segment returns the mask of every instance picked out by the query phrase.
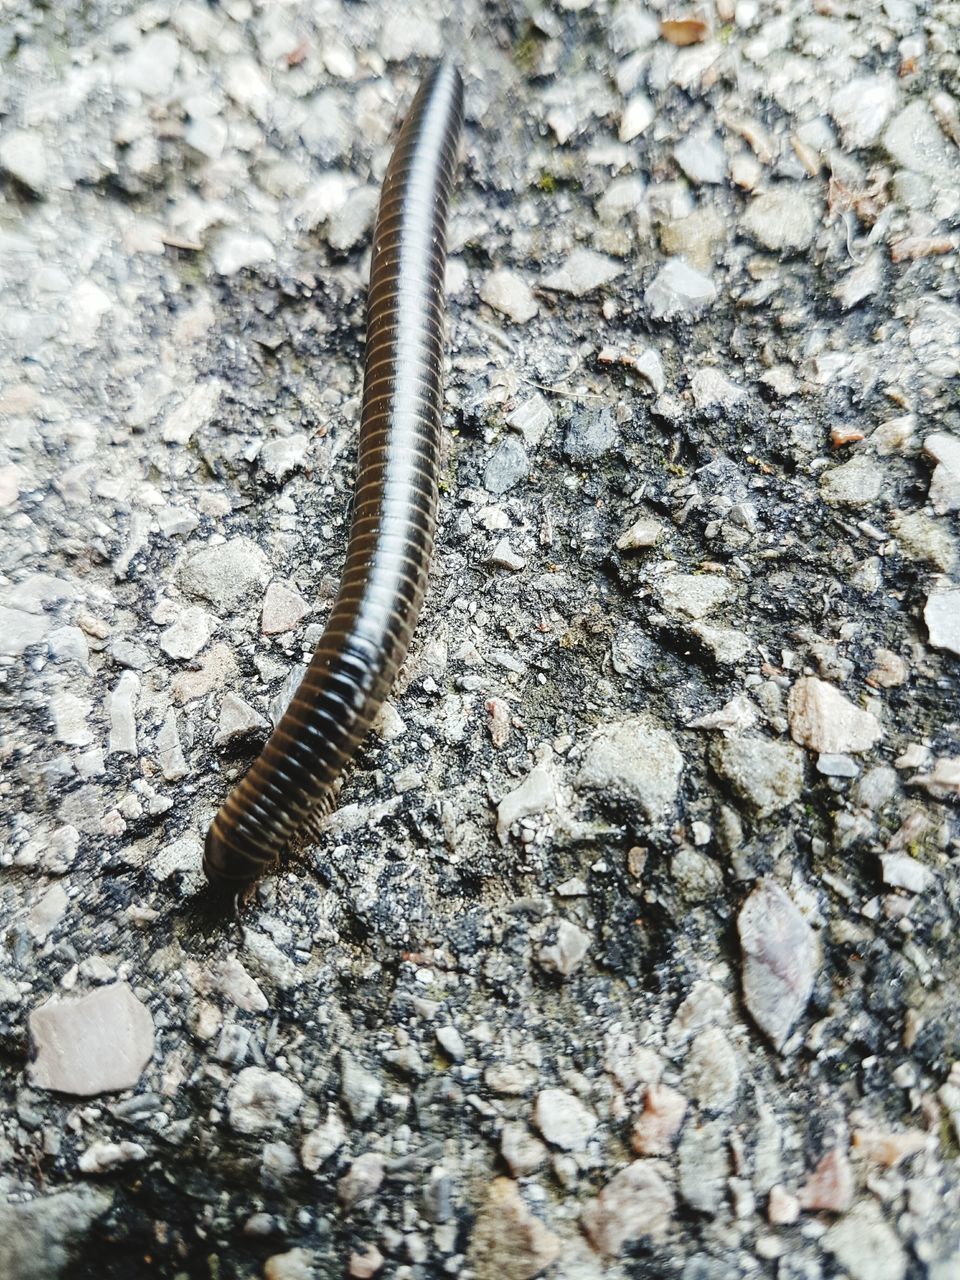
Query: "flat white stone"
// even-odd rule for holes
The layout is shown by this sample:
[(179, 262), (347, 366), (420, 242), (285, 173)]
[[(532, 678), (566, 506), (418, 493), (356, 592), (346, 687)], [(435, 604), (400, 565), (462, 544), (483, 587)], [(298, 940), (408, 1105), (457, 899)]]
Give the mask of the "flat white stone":
[(55, 997), (31, 1012), (29, 1019), (30, 1033), (38, 1054), (28, 1069), (31, 1086), (77, 1096), (89, 1096), (131, 1088), (136, 1085), (154, 1050), (153, 1017), (126, 982), (118, 982), (95, 990), (78, 999)]

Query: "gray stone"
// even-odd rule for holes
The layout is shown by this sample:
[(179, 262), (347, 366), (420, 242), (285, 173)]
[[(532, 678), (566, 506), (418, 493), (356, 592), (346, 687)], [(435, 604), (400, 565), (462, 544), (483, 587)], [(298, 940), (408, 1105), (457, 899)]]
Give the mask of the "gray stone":
[(484, 280), (480, 290), (481, 300), (517, 324), (525, 324), (538, 313), (538, 305), (528, 284), (518, 273), (507, 269), (498, 269), (490, 273)]
[(378, 189), (371, 187), (361, 187), (350, 193), (342, 207), (333, 214), (328, 223), (327, 240), (331, 248), (340, 253), (345, 253), (353, 249), (367, 237), (373, 226), (379, 198)]
[(137, 998), (126, 981), (101, 987), (78, 999), (56, 996), (30, 1013), (29, 1028), (37, 1055), (27, 1070), (33, 1087), (84, 1097), (132, 1088), (136, 1085), (154, 1050), (153, 1020), (149, 1011)]
[(674, 1194), (662, 1176), (657, 1160), (636, 1160), (614, 1176), (587, 1207), (582, 1215), (581, 1223), (595, 1249), (602, 1254), (614, 1257), (624, 1252), (627, 1245), (647, 1236), (658, 1242), (663, 1239), (669, 1229), (675, 1208)]
[(674, 148), (674, 157), (688, 179), (697, 184), (718, 184), (724, 181), (726, 174), (726, 156), (722, 142), (713, 134), (688, 136)]
[(929, 592), (924, 609), (924, 621), (927, 627), (930, 645), (960, 655), (960, 587), (943, 587)]
[(462, 1062), (466, 1057), (466, 1046), (458, 1030), (452, 1024), (436, 1029), (436, 1039), (444, 1053), (454, 1062)]
[(823, 472), (819, 482), (820, 493), (824, 501), (833, 506), (865, 507), (873, 505), (879, 497), (884, 479), (883, 467), (864, 455), (857, 455), (845, 463)]
[(74, 1252), (87, 1235), (93, 1223), (112, 1206), (112, 1192), (98, 1187), (83, 1186), (59, 1191), (27, 1201), (0, 1205), (0, 1274), (7, 1280), (57, 1280), (64, 1274)]
[(264, 599), (261, 617), (261, 630), (264, 635), (274, 635), (283, 634), (294, 629), (310, 611), (310, 607), (296, 588), (272, 581), (268, 587)]
[(275, 256), (274, 246), (265, 236), (230, 230), (220, 233), (211, 250), (211, 260), (215, 271), (222, 276), (234, 275), (245, 269), (271, 262)]
[(21, 129), (6, 130), (0, 141), (0, 169), (36, 196), (42, 196), (47, 193), (50, 180), (48, 163), (43, 139), (38, 132)]
[(341, 1066), (341, 1096), (352, 1118), (357, 1122), (362, 1122), (371, 1116), (377, 1108), (382, 1091), (382, 1084), (376, 1076), (357, 1062), (348, 1054), (342, 1053), (340, 1058)]
[(305, 1169), (310, 1172), (315, 1172), (344, 1146), (348, 1137), (348, 1132), (345, 1124), (337, 1111), (331, 1108), (323, 1122), (304, 1136), (301, 1147), (301, 1160)]
[(562, 919), (557, 926), (555, 941), (541, 946), (537, 954), (537, 961), (544, 970), (567, 977), (578, 969), (586, 956), (592, 940), (591, 935), (572, 922)]
[(237, 609), (255, 588), (265, 586), (269, 577), (269, 561), (257, 544), (244, 537), (237, 537), (228, 541), (205, 547), (193, 553), (180, 570), (180, 583), (185, 591), (207, 600), (219, 611), (226, 613)]
[(952, 153), (935, 117), (925, 102), (916, 98), (900, 111), (890, 123), (883, 136), (883, 145), (892, 159), (905, 169), (926, 175), (940, 182), (946, 182), (956, 169), (956, 152)]
[(137, 756), (135, 705), (141, 689), (140, 679), (134, 671), (124, 670), (109, 697), (110, 728), (108, 754), (123, 754)]
[(612, 450), (618, 443), (618, 434), (612, 411), (608, 408), (597, 410), (579, 407), (572, 413), (564, 438), (564, 451), (567, 457), (578, 464), (583, 465), (593, 462)]
[(929, 491), (929, 500), (935, 512), (940, 516), (960, 509), (960, 436), (939, 432), (927, 436), (924, 441), (924, 452), (937, 463), (932, 476)]
[(203, 649), (215, 630), (216, 620), (199, 606), (188, 606), (179, 615), (174, 623), (160, 634), (160, 647), (173, 659), (191, 660)]
[(187, 775), (189, 770), (180, 741), (175, 711), (170, 708), (156, 737), (155, 746), (162, 774), (167, 781), (176, 781)]
[(51, 616), (41, 613), (28, 612), (20, 609), (0, 605), (0, 654), (7, 656), (20, 656), (29, 647), (43, 641), (54, 624), (54, 620)]
[(750, 202), (741, 224), (749, 235), (767, 249), (782, 254), (800, 253), (809, 249), (815, 238), (820, 217), (819, 203), (802, 187), (791, 184), (779, 184), (757, 196)]
[(542, 279), (542, 287), (577, 297), (583, 297), (609, 283), (624, 271), (622, 263), (589, 249), (579, 248), (572, 251), (562, 266)]
[(921, 512), (897, 513), (891, 523), (904, 554), (916, 560), (926, 561), (944, 573), (948, 572), (957, 561), (957, 542), (943, 522), (928, 517)]
[(839, 128), (844, 148), (850, 150), (871, 146), (877, 141), (898, 100), (898, 89), (894, 76), (884, 73), (856, 77), (834, 92), (830, 100), (830, 112)]
[(907, 1258), (894, 1230), (882, 1217), (880, 1208), (875, 1202), (866, 1201), (855, 1206), (826, 1232), (823, 1243), (853, 1280), (904, 1280), (907, 1273)]
[(869, 750), (882, 735), (882, 726), (873, 714), (857, 707), (831, 684), (816, 677), (800, 677), (791, 689), (788, 701), (788, 715), (791, 737), (800, 745), (822, 753), (832, 754), (861, 753)]
[(557, 806), (556, 783), (551, 770), (539, 764), (532, 769), (525, 780), (499, 802), (497, 809), (497, 832), (501, 843), (506, 843), (512, 825), (521, 819), (534, 814), (552, 811)]
[(768, 878), (760, 881), (742, 907), (738, 919), (738, 929), (743, 956), (742, 975), (744, 1002), (758, 1025), (778, 1050), (782, 1048), (794, 1024), (804, 1011), (811, 995), (819, 961), (814, 933), (790, 898), (776, 882)]
[(562, 1250), (562, 1243), (524, 1203), (517, 1183), (507, 1177), (498, 1177), (491, 1183), (481, 1204), (470, 1239), (468, 1257), (472, 1273), (479, 1280), (533, 1280), (557, 1260)]
[(189, 390), (185, 398), (167, 414), (161, 427), (161, 438), (167, 443), (186, 444), (199, 432), (206, 430), (217, 417), (225, 386), (221, 379), (214, 378), (199, 382)]
[(348, 1211), (357, 1204), (374, 1196), (383, 1182), (385, 1174), (384, 1158), (377, 1152), (367, 1152), (357, 1157), (352, 1163), (347, 1171), (338, 1181), (338, 1198)]
[(638, 94), (631, 98), (626, 104), (621, 116), (618, 134), (621, 142), (630, 142), (644, 132), (653, 122), (655, 118), (655, 109), (649, 98), (642, 94)]
[(684, 1090), (702, 1109), (709, 1111), (728, 1111), (734, 1106), (739, 1092), (740, 1074), (736, 1055), (725, 1034), (720, 1028), (712, 1027), (703, 1031), (692, 1041), (685, 1064), (683, 1080)]
[(515, 436), (507, 435), (501, 441), (487, 463), (483, 475), (483, 484), (488, 491), (496, 495), (503, 494), (521, 482), (530, 473), (531, 463), (526, 450), (523, 445)]
[(649, 715), (641, 714), (607, 724), (598, 729), (586, 749), (576, 783), (578, 790), (602, 792), (607, 799), (616, 802), (631, 801), (639, 804), (649, 820), (656, 821), (666, 816), (675, 802), (684, 759), (671, 736)]
[(668, 320), (676, 318), (694, 318), (703, 313), (717, 299), (717, 290), (711, 279), (687, 264), (680, 258), (671, 258), (659, 271), (644, 293), (644, 302), (648, 315), (655, 320)]
[(542, 1135), (550, 1144), (566, 1151), (583, 1151), (597, 1127), (597, 1117), (573, 1093), (557, 1088), (542, 1090), (537, 1096), (534, 1109), (534, 1122)]
[(757, 817), (766, 817), (794, 803), (802, 793), (804, 782), (804, 753), (796, 746), (767, 739), (735, 736), (715, 742), (710, 753), (711, 764), (720, 776), (730, 783), (735, 793)]
[(226, 694), (221, 703), (217, 732), (214, 738), (214, 746), (220, 748), (237, 739), (268, 727), (267, 722), (258, 712), (237, 695), (231, 692)]
[(227, 1109), (231, 1127), (238, 1133), (255, 1134), (279, 1128), (287, 1124), (298, 1111), (303, 1101), (303, 1092), (299, 1085), (279, 1072), (266, 1070), (259, 1067), (243, 1068), (229, 1089), (227, 1100)]
[(89, 701), (67, 691), (62, 691), (53, 695), (50, 700), (50, 712), (54, 722), (57, 740), (67, 745), (80, 747), (90, 745), (93, 741), (93, 735), (87, 722), (91, 709)]
[(673, 616), (700, 619), (731, 599), (735, 594), (735, 587), (729, 579), (713, 574), (678, 574), (669, 575), (661, 580), (658, 589), (661, 604), (665, 611)]
[(719, 1211), (726, 1194), (730, 1165), (727, 1147), (725, 1121), (718, 1120), (695, 1123), (688, 1120), (683, 1130), (678, 1148), (678, 1189), (683, 1200), (697, 1212), (714, 1215)]

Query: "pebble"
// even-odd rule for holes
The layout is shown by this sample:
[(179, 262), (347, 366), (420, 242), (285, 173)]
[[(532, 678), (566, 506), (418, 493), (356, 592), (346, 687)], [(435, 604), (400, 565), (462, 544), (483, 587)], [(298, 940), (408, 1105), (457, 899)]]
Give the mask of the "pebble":
[(303, 1092), (299, 1085), (278, 1072), (254, 1066), (242, 1069), (227, 1094), (227, 1107), (230, 1125), (237, 1133), (254, 1134), (276, 1129), (292, 1119), (303, 1103)]
[(944, 182), (955, 167), (955, 159), (930, 108), (921, 99), (914, 99), (896, 115), (887, 127), (882, 139), (884, 147), (891, 159), (904, 169), (925, 175), (939, 182)]
[(856, 455), (847, 462), (823, 472), (819, 481), (820, 494), (824, 501), (832, 506), (861, 508), (875, 505), (880, 495), (884, 478), (884, 470), (881, 466), (864, 455)]
[(571, 415), (564, 438), (564, 453), (573, 462), (582, 466), (594, 462), (615, 448), (618, 442), (618, 433), (612, 410), (607, 407), (599, 410), (577, 407)]
[(905, 1280), (907, 1272), (907, 1258), (893, 1228), (884, 1221), (876, 1202), (866, 1201), (857, 1205), (844, 1217), (827, 1231), (823, 1238), (824, 1246), (847, 1272), (852, 1280)]
[(592, 939), (590, 934), (571, 921), (561, 920), (557, 926), (555, 942), (541, 946), (537, 954), (537, 961), (544, 970), (558, 974), (564, 977), (569, 976), (580, 967), (589, 950)]
[(490, 553), (488, 562), (493, 566), (505, 568), (515, 572), (521, 571), (526, 565), (526, 559), (514, 550), (508, 537), (499, 539)]
[(835, 1149), (825, 1154), (797, 1193), (797, 1200), (802, 1210), (810, 1211), (826, 1211), (836, 1213), (845, 1213), (853, 1203), (854, 1187), (853, 1175), (848, 1161), (842, 1151)]
[(685, 1090), (702, 1109), (708, 1111), (728, 1111), (735, 1104), (739, 1090), (740, 1076), (736, 1055), (724, 1032), (719, 1027), (710, 1027), (699, 1033), (692, 1041), (685, 1064), (683, 1081)]
[(91, 1175), (99, 1175), (110, 1171), (124, 1164), (146, 1160), (147, 1151), (141, 1144), (130, 1141), (124, 1141), (117, 1143), (106, 1141), (98, 1141), (91, 1144), (78, 1158), (77, 1166), (80, 1172)]
[(543, 278), (541, 283), (544, 288), (578, 297), (583, 297), (609, 283), (623, 273), (623, 264), (607, 256), (585, 248), (579, 248), (572, 251), (563, 264), (556, 270)]
[(66, 691), (54, 694), (50, 700), (50, 712), (54, 722), (56, 739), (67, 745), (81, 747), (90, 745), (94, 739), (86, 719), (92, 710), (89, 701)]
[(337, 1191), (340, 1202), (348, 1212), (359, 1203), (374, 1196), (381, 1186), (385, 1176), (385, 1164), (382, 1156), (375, 1152), (367, 1152), (359, 1156), (352, 1162), (347, 1171), (337, 1182)]
[(109, 711), (110, 725), (108, 754), (118, 754), (137, 755), (135, 704), (140, 692), (141, 684), (139, 676), (131, 670), (124, 670), (109, 697)]
[(644, 1110), (634, 1122), (631, 1132), (631, 1143), (635, 1152), (644, 1156), (667, 1156), (671, 1153), (675, 1139), (680, 1130), (688, 1108), (688, 1100), (682, 1093), (666, 1084), (652, 1084), (646, 1090), (644, 1100)]
[(66, 911), (68, 904), (67, 895), (62, 885), (54, 884), (47, 889), (30, 911), (26, 921), (27, 929), (36, 941), (43, 942), (54, 930)]
[(561, 1242), (526, 1205), (516, 1182), (511, 1178), (497, 1177), (490, 1185), (480, 1206), (470, 1239), (468, 1257), (475, 1280), (532, 1280), (553, 1264), (561, 1255)]
[(852, 1136), (852, 1148), (866, 1159), (887, 1168), (895, 1168), (904, 1160), (928, 1148), (930, 1141), (928, 1134), (918, 1130), (912, 1130), (901, 1132), (886, 1130), (875, 1130), (855, 1129)]
[(493, 494), (500, 495), (510, 490), (527, 477), (531, 468), (530, 459), (523, 444), (514, 435), (507, 435), (502, 439), (485, 466), (483, 477), (484, 487)]
[(228, 125), (217, 116), (203, 116), (189, 120), (184, 129), (184, 141), (198, 153), (213, 161), (219, 159), (225, 148), (228, 136)]
[(221, 233), (213, 244), (210, 255), (214, 271), (221, 276), (230, 276), (251, 267), (263, 265), (272, 262), (275, 256), (274, 246), (265, 236), (228, 230)]
[(258, 457), (258, 464), (261, 471), (278, 483), (282, 482), (290, 475), (302, 467), (310, 449), (310, 439), (306, 433), (294, 431), (289, 434), (276, 437), (264, 443)]
[(839, 129), (844, 149), (849, 151), (872, 146), (879, 138), (898, 100), (898, 88), (895, 80), (890, 74), (879, 74), (856, 77), (835, 91), (831, 97), (829, 110)]
[(107, 1213), (113, 1203), (113, 1191), (98, 1187), (76, 1186), (68, 1189), (0, 1205), (0, 1274), (8, 1280), (56, 1280), (75, 1273), (72, 1261), (96, 1220)]
[(539, 765), (532, 769), (522, 784), (502, 798), (497, 807), (497, 832), (501, 845), (507, 842), (512, 825), (523, 818), (535, 814), (553, 811), (557, 806), (556, 783), (551, 771), (544, 766)]
[(782, 1049), (793, 1026), (804, 1011), (811, 996), (819, 962), (818, 951), (814, 933), (790, 898), (774, 880), (765, 877), (746, 900), (738, 916), (738, 929), (742, 953), (742, 979), (744, 1002), (757, 1024), (778, 1050)]
[(816, 763), (817, 772), (826, 777), (847, 778), (857, 777), (859, 771), (859, 765), (850, 755), (821, 753), (818, 757)]
[(255, 587), (264, 587), (269, 579), (269, 561), (257, 544), (244, 537), (237, 537), (225, 542), (205, 547), (193, 553), (181, 568), (179, 574), (180, 584), (186, 592), (208, 600), (220, 614), (234, 612), (253, 592)]
[(684, 1128), (678, 1149), (678, 1186), (680, 1194), (689, 1206), (698, 1212), (714, 1215), (719, 1211), (725, 1197), (730, 1167), (724, 1120), (693, 1122), (688, 1121)]
[(382, 1093), (382, 1085), (379, 1079), (348, 1054), (342, 1053), (340, 1058), (341, 1072), (341, 1096), (353, 1120), (359, 1123), (369, 1118), (375, 1112)]
[(551, 408), (542, 395), (536, 393), (530, 397), (520, 402), (505, 420), (508, 426), (519, 433), (527, 445), (536, 447), (553, 424), (554, 418)]
[(644, 291), (644, 302), (647, 313), (653, 320), (692, 319), (702, 314), (717, 299), (717, 290), (711, 279), (676, 256), (668, 260)]
[(314, 1255), (311, 1251), (298, 1247), (280, 1254), (273, 1254), (265, 1260), (263, 1271), (264, 1280), (315, 1280)]
[(167, 30), (152, 31), (136, 42), (129, 52), (117, 62), (114, 68), (114, 81), (116, 85), (150, 97), (164, 97), (171, 93), (180, 59), (180, 47), (174, 32)]
[(609, 802), (636, 802), (653, 823), (666, 816), (675, 803), (684, 759), (672, 737), (649, 715), (643, 713), (601, 726), (588, 744), (575, 784), (579, 791), (600, 791)]
[(597, 1117), (574, 1094), (558, 1088), (551, 1088), (541, 1091), (537, 1096), (534, 1108), (534, 1123), (548, 1143), (565, 1151), (581, 1151), (585, 1149), (597, 1126)]
[(785, 808), (799, 799), (804, 787), (804, 754), (797, 746), (760, 738), (734, 736), (714, 743), (710, 752), (710, 762), (715, 771), (730, 784), (738, 798), (759, 818), (766, 817)]
[(265, 635), (278, 635), (294, 630), (310, 611), (310, 607), (296, 588), (273, 581), (268, 587), (264, 599), (261, 617), (261, 632)]
[(804, 188), (793, 184), (782, 183), (754, 197), (749, 204), (740, 224), (749, 236), (767, 249), (782, 255), (797, 254), (807, 251), (814, 242), (821, 215), (819, 205)]
[(925, 438), (923, 446), (924, 452), (937, 463), (930, 484), (928, 498), (935, 512), (940, 516), (960, 509), (960, 437), (946, 433), (933, 433)]
[(915, 858), (908, 855), (894, 852), (881, 855), (882, 876), (884, 883), (892, 887), (901, 888), (912, 894), (922, 894), (934, 883), (935, 876), (931, 870)]
[(443, 52), (443, 38), (440, 24), (428, 8), (406, 8), (388, 13), (380, 30), (379, 52), (387, 62), (404, 62), (415, 56), (422, 59), (431, 60), (439, 58)]
[(330, 247), (338, 253), (347, 253), (366, 240), (373, 227), (379, 200), (379, 193), (375, 187), (361, 187), (350, 193), (342, 206), (333, 213), (328, 222), (326, 238)]
[(868, 751), (882, 735), (882, 728), (876, 717), (870, 712), (858, 708), (833, 685), (816, 677), (799, 678), (792, 686), (788, 700), (788, 717), (791, 736), (800, 745), (825, 754), (857, 754)]
[(650, 99), (643, 95), (636, 95), (627, 102), (621, 115), (618, 134), (620, 142), (627, 143), (641, 135), (653, 122), (655, 118), (655, 109)]
[(604, 1256), (620, 1256), (629, 1244), (646, 1237), (658, 1242), (666, 1236), (675, 1210), (675, 1198), (655, 1161), (636, 1160), (614, 1176), (582, 1213), (581, 1223), (593, 1247)]
[(200, 432), (208, 428), (217, 416), (226, 386), (220, 379), (213, 378), (198, 383), (191, 389), (183, 400), (166, 415), (160, 429), (161, 439), (170, 444), (186, 444)]
[(355, 1280), (369, 1280), (379, 1272), (385, 1263), (385, 1259), (376, 1246), (372, 1244), (368, 1244), (363, 1247), (363, 1252), (353, 1251), (350, 1256), (348, 1267), (348, 1275)]
[(301, 1146), (301, 1161), (307, 1172), (315, 1172), (344, 1146), (348, 1138), (347, 1128), (337, 1111), (331, 1108), (323, 1122), (304, 1136)]
[(216, 627), (216, 620), (200, 606), (189, 606), (178, 613), (177, 620), (160, 635), (160, 646), (172, 659), (191, 660), (203, 649), (211, 637)]
[(710, 651), (716, 662), (723, 664), (736, 664), (754, 648), (754, 641), (746, 634), (735, 629), (713, 626), (699, 621), (689, 627), (690, 633), (699, 639)]
[(716, 575), (675, 573), (663, 578), (658, 587), (660, 602), (665, 611), (672, 616), (700, 619), (730, 600), (735, 594), (735, 588), (728, 579)]
[(436, 1029), (436, 1039), (444, 1053), (453, 1061), (457, 1063), (463, 1062), (467, 1055), (466, 1046), (458, 1030), (452, 1024)]
[(690, 389), (696, 408), (701, 409), (716, 405), (730, 407), (743, 399), (745, 394), (744, 389), (733, 382), (718, 370), (711, 368), (696, 370), (691, 380)]
[(178, 729), (175, 710), (169, 708), (155, 740), (155, 748), (163, 777), (168, 781), (177, 781), (189, 774), (189, 768), (183, 752)]
[(501, 1155), (515, 1177), (527, 1176), (542, 1165), (548, 1157), (548, 1147), (530, 1132), (526, 1124), (518, 1121), (505, 1124), (501, 1135), (500, 1146)]
[(937, 759), (931, 772), (927, 774), (916, 774), (908, 780), (911, 785), (921, 785), (931, 795), (940, 800), (960, 796), (960, 757)]
[(949, 572), (958, 558), (956, 541), (942, 522), (928, 517), (921, 512), (897, 513), (892, 522), (892, 528), (905, 555), (913, 559), (927, 562), (943, 572)]
[(220, 748), (239, 738), (242, 738), (259, 730), (268, 728), (267, 720), (236, 694), (230, 692), (225, 695), (221, 703), (217, 731), (214, 737), (214, 746)]
[(28, 1025), (37, 1056), (27, 1069), (31, 1087), (84, 1097), (134, 1088), (154, 1053), (154, 1029), (152, 1015), (126, 982), (117, 982), (94, 990), (78, 999), (55, 996), (31, 1012)]
[(616, 543), (616, 548), (621, 551), (645, 549), (656, 545), (664, 533), (664, 525), (658, 520), (648, 517), (640, 517), (626, 530), (621, 534)]
[(960, 587), (945, 587), (929, 592), (924, 609), (924, 621), (928, 629), (929, 644), (960, 656)]
[(723, 182), (726, 176), (726, 155), (721, 141), (714, 135), (695, 134), (688, 136), (674, 148), (674, 158), (688, 179), (695, 184), (718, 184)]
[(37, 132), (21, 129), (8, 129), (0, 140), (0, 169), (30, 191), (34, 196), (41, 197), (48, 193), (50, 178), (48, 161), (42, 137)]
[(518, 273), (507, 269), (497, 269), (487, 275), (480, 288), (481, 300), (517, 324), (525, 324), (536, 315), (539, 308), (530, 286)]

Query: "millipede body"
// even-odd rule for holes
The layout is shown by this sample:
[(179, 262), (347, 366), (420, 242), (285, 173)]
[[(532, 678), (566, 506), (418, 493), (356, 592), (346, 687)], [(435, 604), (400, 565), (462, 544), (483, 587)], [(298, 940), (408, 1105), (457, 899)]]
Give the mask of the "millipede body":
[(207, 834), (203, 862), (206, 877), (217, 887), (240, 892), (276, 864), (285, 845), (303, 823), (333, 807), (337, 779), (367, 733), (406, 654), (425, 593), (436, 524), (442, 399), (443, 307), (447, 220), (463, 114), (461, 77), (446, 60), (429, 72), (409, 109), (384, 178), (372, 249), (359, 449), (353, 516), (342, 580), (328, 622), (298, 690), (256, 761), (223, 803)]

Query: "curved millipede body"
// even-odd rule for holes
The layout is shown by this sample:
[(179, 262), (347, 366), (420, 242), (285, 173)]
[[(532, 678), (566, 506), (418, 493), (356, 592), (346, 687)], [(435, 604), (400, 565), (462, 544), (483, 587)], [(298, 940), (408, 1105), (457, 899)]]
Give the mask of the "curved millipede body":
[(447, 218), (462, 122), (462, 81), (456, 68), (443, 61), (425, 78), (406, 117), (384, 179), (374, 235), (368, 305), (363, 394), (354, 511), (342, 580), (328, 621), (302, 683), (257, 760), (217, 812), (206, 838), (203, 867), (213, 885), (241, 892), (275, 864), (288, 840), (306, 820), (333, 807), (337, 779), (368, 731), (407, 652), (425, 591), (435, 532), (442, 402), (443, 308)]

